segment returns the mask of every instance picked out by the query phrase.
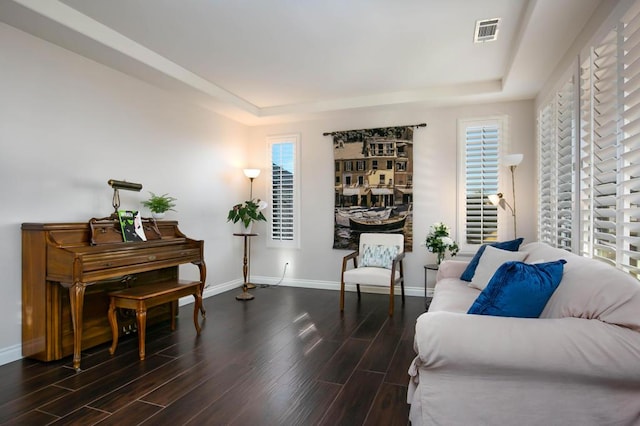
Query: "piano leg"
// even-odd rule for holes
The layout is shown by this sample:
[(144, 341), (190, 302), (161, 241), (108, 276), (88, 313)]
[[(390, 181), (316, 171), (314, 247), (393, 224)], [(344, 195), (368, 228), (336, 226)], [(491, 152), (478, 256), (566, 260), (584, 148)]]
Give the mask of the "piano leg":
[[(199, 269), (200, 273), (200, 282), (201, 280), (200, 292), (201, 296), (204, 292), (204, 290), (206, 279), (206, 265), (204, 261), (204, 257), (200, 262), (196, 263)], [(203, 318), (206, 318), (206, 311), (202, 302), (199, 309), (201, 313)]]
[(112, 344), (108, 352), (112, 355), (114, 354), (118, 343), (119, 333), (117, 323), (117, 319), (116, 306), (114, 297), (110, 297), (110, 306), (108, 312), (108, 317), (111, 328), (112, 334)]
[(198, 313), (202, 308), (202, 301), (201, 290), (199, 287), (194, 295), (195, 300), (194, 305), (194, 324), (198, 335), (200, 334), (201, 330), (198, 319)]
[(80, 370), (81, 353), (82, 341), (83, 315), (83, 306), (85, 290), (85, 283), (76, 282), (71, 286), (69, 287), (70, 303), (74, 340), (73, 367), (78, 373)]

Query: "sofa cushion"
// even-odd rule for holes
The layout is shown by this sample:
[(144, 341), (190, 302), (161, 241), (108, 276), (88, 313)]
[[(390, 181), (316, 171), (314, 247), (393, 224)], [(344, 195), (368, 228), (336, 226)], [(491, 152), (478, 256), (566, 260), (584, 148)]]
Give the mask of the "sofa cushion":
[(471, 282), (480, 259), (484, 252), (487, 246), (490, 246), (504, 250), (513, 251), (518, 251), (520, 246), (523, 241), (523, 238), (518, 238), (518, 239), (502, 242), (498, 242), (487, 244), (482, 245), (478, 250), (461, 276), (460, 279), (464, 281)]
[(452, 312), (461, 314), (465, 314), (481, 292), (478, 289), (469, 287), (466, 282), (462, 281), (457, 278), (446, 278), (438, 281), (435, 286), (433, 298), (428, 308), (428, 312)]
[(472, 280), (469, 284), (469, 286), (482, 290), (486, 287), (488, 283), (501, 265), (508, 261), (522, 261), (527, 257), (527, 253), (515, 251), (502, 250), (488, 245), (480, 259)]
[(538, 318), (552, 295), (562, 280), (563, 273), (564, 259), (551, 262), (534, 264), (528, 264), (517, 261), (507, 262), (500, 266), (485, 288), (480, 294), (469, 310), (469, 314), (491, 315), (496, 316), (528, 318)]
[(534, 259), (542, 258), (548, 260), (564, 258), (568, 261), (564, 268), (564, 273), (562, 283), (554, 293), (541, 314), (540, 318), (557, 318), (570, 317), (601, 320), (605, 322), (640, 331), (640, 282), (631, 275), (604, 262), (576, 255), (561, 249), (551, 247), (546, 244), (537, 242), (528, 244), (522, 247), (522, 251), (529, 253), (529, 258)]

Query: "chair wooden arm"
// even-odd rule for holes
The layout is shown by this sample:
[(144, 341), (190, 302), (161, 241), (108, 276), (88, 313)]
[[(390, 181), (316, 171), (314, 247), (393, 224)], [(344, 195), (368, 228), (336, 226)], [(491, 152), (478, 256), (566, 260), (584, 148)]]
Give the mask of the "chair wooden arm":
[(355, 251), (346, 256), (344, 256), (342, 266), (342, 272), (344, 272), (347, 268), (347, 262), (353, 258), (354, 268), (357, 268), (357, 261), (359, 253), (359, 251)]
[(405, 256), (405, 252), (404, 251), (400, 253), (393, 259), (392, 263), (391, 274), (391, 282), (395, 282), (395, 271), (398, 264), (399, 266), (400, 276), (399, 280), (403, 280), (403, 265), (402, 260), (403, 260)]

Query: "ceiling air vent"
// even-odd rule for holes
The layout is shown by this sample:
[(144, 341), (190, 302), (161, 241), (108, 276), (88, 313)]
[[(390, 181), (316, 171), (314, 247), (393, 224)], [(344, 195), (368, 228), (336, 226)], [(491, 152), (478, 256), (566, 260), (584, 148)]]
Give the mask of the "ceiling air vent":
[(500, 21), (500, 18), (492, 18), (494, 19), (489, 19), (477, 21), (476, 22), (474, 41), (476, 43), (480, 43), (489, 41), (493, 41), (497, 39), (498, 31), (498, 25)]

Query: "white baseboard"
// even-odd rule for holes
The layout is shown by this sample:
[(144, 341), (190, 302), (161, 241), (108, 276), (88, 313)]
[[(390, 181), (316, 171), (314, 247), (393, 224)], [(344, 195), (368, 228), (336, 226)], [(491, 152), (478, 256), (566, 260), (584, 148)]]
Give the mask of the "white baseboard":
[(0, 365), (2, 365), (22, 359), (22, 348), (21, 344), (17, 344), (19, 345), (14, 345), (10, 347), (0, 349)]
[[(329, 290), (340, 291), (340, 282), (312, 280), (292, 279), (285, 279), (279, 283), (280, 279), (270, 277), (254, 276), (251, 281), (255, 283), (260, 283), (270, 285), (274, 285), (278, 284), (284, 286)], [(424, 297), (424, 286), (411, 286), (405, 285), (405, 295), (409, 296)], [(361, 291), (369, 293), (384, 294), (388, 294), (388, 287), (369, 286), (361, 285)], [(352, 292), (357, 291), (355, 284), (345, 284), (345, 290)], [(427, 288), (427, 296), (432, 297), (433, 289)], [(400, 288), (396, 285), (395, 294), (400, 294)]]

